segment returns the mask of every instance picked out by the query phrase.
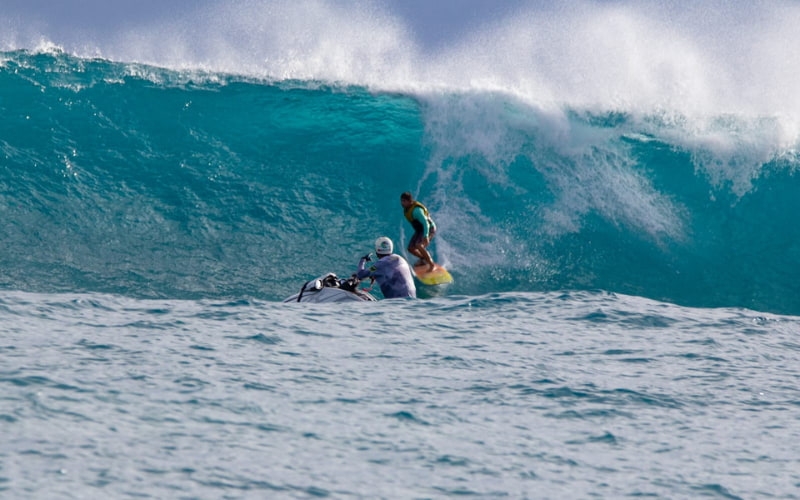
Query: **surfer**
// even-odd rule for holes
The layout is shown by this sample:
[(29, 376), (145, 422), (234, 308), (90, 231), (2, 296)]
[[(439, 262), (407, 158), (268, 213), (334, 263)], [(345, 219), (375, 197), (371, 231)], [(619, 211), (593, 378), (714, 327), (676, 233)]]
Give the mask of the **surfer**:
[(415, 265), (417, 266), (423, 263), (428, 265), (428, 271), (433, 271), (435, 265), (431, 255), (427, 248), (435, 234), (436, 230), (436, 226), (431, 217), (426, 207), (420, 202), (415, 200), (410, 192), (405, 192), (400, 195), (401, 204), (404, 210), (404, 215), (414, 229), (414, 233), (410, 240), (408, 247), (408, 251), (419, 259)]
[(375, 279), (378, 283), (384, 298), (404, 298), (409, 297), (416, 298), (416, 289), (409, 265), (403, 257), (393, 253), (393, 242), (389, 237), (381, 236), (375, 242), (375, 252), (378, 258), (376, 262), (367, 269), (364, 265), (371, 260), (369, 253), (362, 257), (359, 262), (357, 276), (360, 280), (369, 277)]

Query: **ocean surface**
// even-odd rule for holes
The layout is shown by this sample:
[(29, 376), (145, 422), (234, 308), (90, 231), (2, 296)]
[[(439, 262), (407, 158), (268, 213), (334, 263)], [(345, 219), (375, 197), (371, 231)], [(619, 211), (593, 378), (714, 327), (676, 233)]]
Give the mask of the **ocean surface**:
[[(382, 2), (221, 2), (117, 29), (84, 19), (80, 30), (26, 21), (24, 8), (0, 20), (0, 498), (800, 498), (800, 223), (800, 98), (797, 93), (800, 9), (796, 3), (714, 3), (678, 9), (680, 3), (586, 3), (576, 6), (513, 2), (517, 10), (439, 38), (425, 38)], [(283, 304), (307, 280), (331, 272), (347, 278), (378, 236), (389, 236), (401, 252), (411, 234), (398, 200), (408, 189), (429, 207), (439, 229), (432, 250), (456, 281), (446, 289), (420, 286), (420, 299), (337, 305)]]

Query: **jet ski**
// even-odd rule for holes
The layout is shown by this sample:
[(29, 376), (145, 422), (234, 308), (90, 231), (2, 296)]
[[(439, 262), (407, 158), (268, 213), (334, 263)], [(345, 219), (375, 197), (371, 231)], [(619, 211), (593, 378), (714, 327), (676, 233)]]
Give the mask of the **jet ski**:
[(283, 303), (298, 302), (323, 303), (342, 302), (365, 301), (376, 301), (377, 299), (369, 293), (358, 288), (360, 280), (354, 275), (347, 279), (341, 279), (332, 273), (328, 274), (304, 283), (299, 292), (285, 299)]

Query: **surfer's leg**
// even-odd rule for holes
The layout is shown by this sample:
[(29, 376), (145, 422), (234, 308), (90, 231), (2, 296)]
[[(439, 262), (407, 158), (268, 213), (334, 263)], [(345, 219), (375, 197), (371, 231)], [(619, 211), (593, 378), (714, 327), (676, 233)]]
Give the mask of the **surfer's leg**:
[(429, 251), (423, 247), (421, 245), (421, 251), (423, 254), (423, 261), (428, 264), (428, 271), (433, 271), (435, 266), (431, 255)]
[(407, 250), (413, 255), (419, 259), (424, 261), (424, 254), (420, 251), (425, 249), (420, 245), (421, 235), (420, 233), (415, 232), (410, 241)]
[(427, 244), (425, 243), (423, 238), (420, 238), (419, 246), (420, 252), (423, 256), (423, 261), (428, 264), (429, 268), (428, 270), (433, 271), (435, 265), (431, 253), (427, 248), (434, 236), (436, 232), (434, 228), (431, 228)]

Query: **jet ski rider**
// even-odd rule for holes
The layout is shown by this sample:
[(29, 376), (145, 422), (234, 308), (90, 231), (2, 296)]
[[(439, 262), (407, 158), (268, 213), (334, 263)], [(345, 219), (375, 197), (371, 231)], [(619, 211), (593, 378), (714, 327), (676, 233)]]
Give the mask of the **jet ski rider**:
[(393, 242), (389, 237), (381, 236), (375, 242), (375, 252), (378, 258), (376, 262), (368, 268), (364, 268), (367, 261), (371, 261), (369, 254), (362, 257), (359, 262), (357, 276), (360, 280), (369, 277), (375, 279), (378, 283), (384, 298), (416, 298), (416, 289), (410, 267), (403, 257), (393, 253)]

